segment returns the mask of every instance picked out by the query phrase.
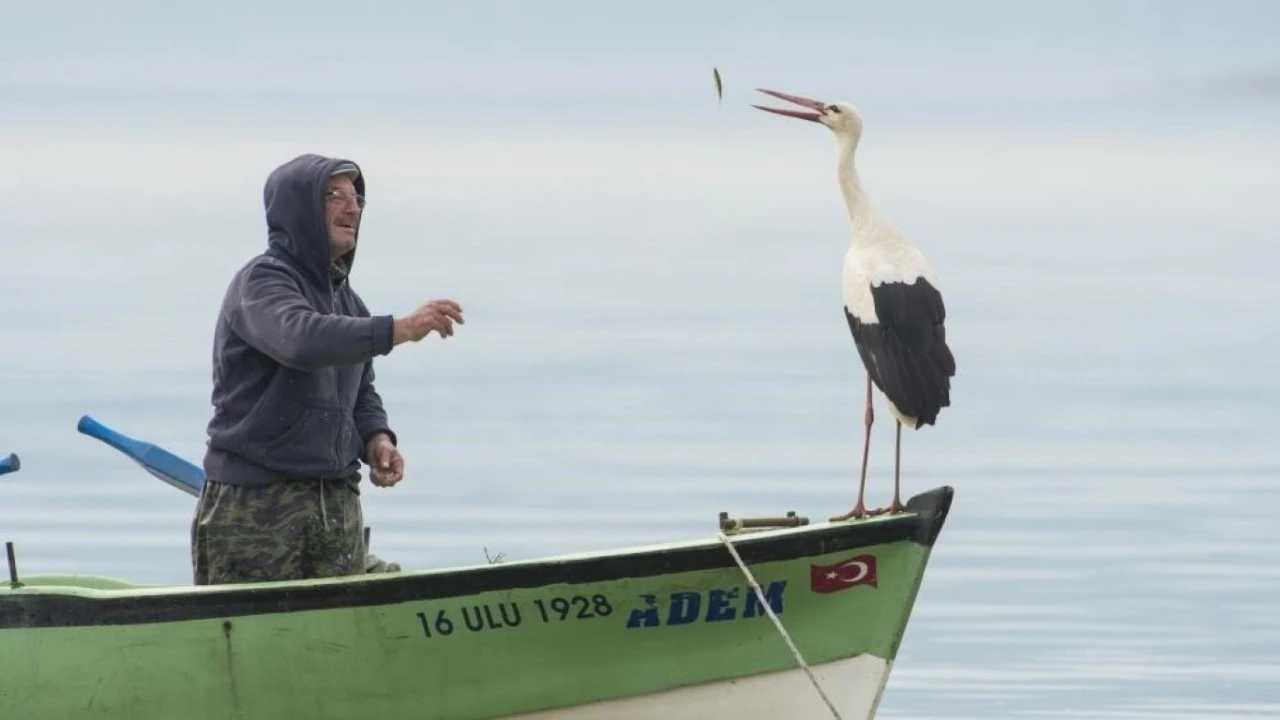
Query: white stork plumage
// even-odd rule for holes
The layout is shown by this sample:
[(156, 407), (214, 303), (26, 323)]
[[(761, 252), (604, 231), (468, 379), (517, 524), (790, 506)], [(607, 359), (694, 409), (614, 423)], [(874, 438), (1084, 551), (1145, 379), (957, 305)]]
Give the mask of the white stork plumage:
[[(864, 448), (857, 504), (851, 511), (832, 520), (901, 511), (900, 486), (901, 426), (914, 429), (935, 423), (941, 409), (950, 405), (950, 380), (956, 373), (956, 363), (945, 337), (945, 307), (933, 269), (925, 256), (907, 240), (899, 229), (876, 210), (860, 182), (854, 161), (863, 126), (861, 114), (848, 102), (829, 103), (761, 88), (760, 92), (809, 108), (809, 112), (753, 105), (761, 110), (820, 123), (834, 132), (837, 150), (837, 176), (852, 226), (851, 241), (844, 260), (842, 284), (844, 315), (867, 374)], [(884, 394), (896, 424), (893, 503), (887, 508), (867, 512), (864, 501), (870, 434), (873, 421), (872, 383)]]

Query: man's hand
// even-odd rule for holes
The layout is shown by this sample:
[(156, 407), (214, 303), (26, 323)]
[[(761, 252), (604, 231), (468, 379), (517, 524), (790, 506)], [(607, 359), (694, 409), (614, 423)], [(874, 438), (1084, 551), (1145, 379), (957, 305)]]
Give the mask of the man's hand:
[(391, 441), (389, 435), (380, 432), (370, 439), (366, 448), (366, 452), (371, 468), (370, 478), (373, 484), (380, 487), (389, 487), (395, 485), (402, 479), (404, 470), (404, 461), (399, 451)]
[(453, 323), (464, 324), (461, 307), (453, 300), (439, 299), (425, 304), (406, 316), (396, 319), (394, 325), (393, 345), (398, 345), (408, 341), (419, 342), (434, 329), (443, 339), (452, 336), (454, 332)]

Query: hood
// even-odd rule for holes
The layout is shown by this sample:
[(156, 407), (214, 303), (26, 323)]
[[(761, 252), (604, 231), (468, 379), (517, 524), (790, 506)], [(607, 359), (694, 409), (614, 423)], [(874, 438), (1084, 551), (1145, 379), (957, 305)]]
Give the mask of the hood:
[[(358, 194), (365, 195), (364, 173), (354, 161), (311, 154), (303, 154), (278, 167), (269, 175), (264, 187), (264, 206), (269, 235), (269, 250), (287, 255), (318, 288), (329, 288), (334, 282), (331, 278), (344, 278), (354, 264), (355, 248), (340, 258), (345, 269), (335, 275), (331, 274), (332, 261), (329, 256), (329, 238), (325, 220), (324, 187), (333, 170), (345, 162), (355, 166), (359, 172), (353, 181)], [(357, 247), (362, 213), (355, 227)]]

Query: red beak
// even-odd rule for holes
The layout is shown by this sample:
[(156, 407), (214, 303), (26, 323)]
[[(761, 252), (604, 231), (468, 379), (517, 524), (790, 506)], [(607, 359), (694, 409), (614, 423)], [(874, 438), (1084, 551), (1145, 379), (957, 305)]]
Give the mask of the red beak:
[(825, 103), (813, 99), (765, 89), (757, 89), (761, 92), (808, 108), (817, 112), (805, 112), (801, 111), (766, 107), (758, 105), (752, 106), (768, 112), (802, 119), (817, 122), (822, 115), (825, 107)]

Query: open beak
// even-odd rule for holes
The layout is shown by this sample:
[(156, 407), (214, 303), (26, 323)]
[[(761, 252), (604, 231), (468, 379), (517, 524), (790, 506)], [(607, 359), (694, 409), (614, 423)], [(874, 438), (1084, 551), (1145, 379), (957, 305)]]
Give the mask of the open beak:
[(758, 91), (810, 109), (817, 112), (807, 112), (795, 110), (773, 108), (756, 105), (752, 106), (768, 112), (817, 122), (821, 116), (826, 104), (817, 100), (770, 90), (758, 88)]

